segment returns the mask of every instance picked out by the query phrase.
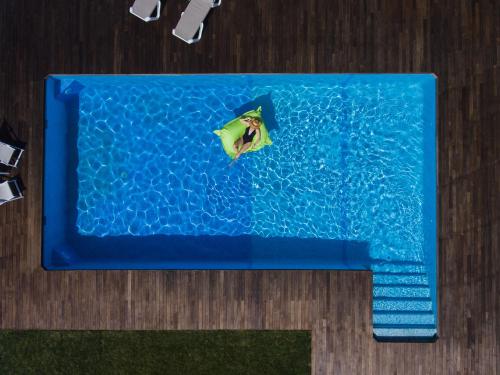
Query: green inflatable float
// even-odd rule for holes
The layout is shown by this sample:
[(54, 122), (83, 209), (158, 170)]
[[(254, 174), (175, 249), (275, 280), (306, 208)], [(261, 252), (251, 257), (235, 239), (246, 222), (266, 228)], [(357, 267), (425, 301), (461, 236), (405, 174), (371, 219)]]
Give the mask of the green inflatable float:
[(263, 148), (264, 146), (272, 144), (269, 134), (261, 115), (262, 111), (261, 106), (255, 110), (249, 111), (237, 118), (227, 123), (222, 129), (213, 132), (220, 137), (224, 150), (231, 159), (235, 158), (236, 154), (233, 148), (234, 143), (243, 136), (246, 126), (243, 122), (239, 121), (243, 118), (249, 117), (258, 118), (261, 122), (260, 131), (261, 135), (258, 143), (255, 137), (251, 147), (245, 152), (257, 151)]

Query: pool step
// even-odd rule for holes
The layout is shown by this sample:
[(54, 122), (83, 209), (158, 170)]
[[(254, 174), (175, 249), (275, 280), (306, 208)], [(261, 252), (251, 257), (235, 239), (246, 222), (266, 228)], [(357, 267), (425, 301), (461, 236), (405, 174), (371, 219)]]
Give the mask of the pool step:
[(422, 298), (388, 297), (378, 297), (373, 299), (373, 310), (398, 311), (432, 311), (432, 302), (431, 298)]
[(429, 298), (431, 297), (430, 292), (430, 288), (426, 285), (421, 284), (416, 286), (414, 285), (399, 285), (397, 286), (391, 285), (384, 284), (386, 285), (375, 285), (373, 288), (373, 298), (382, 297), (402, 297)]
[(431, 324), (418, 324), (414, 323), (416, 324), (405, 324), (404, 326), (392, 324), (374, 324), (374, 328), (385, 329), (398, 329), (402, 328), (409, 329), (430, 329), (434, 328), (434, 326), (431, 322)]
[(423, 328), (405, 328), (401, 327), (381, 328), (374, 328), (374, 335), (377, 340), (382, 341), (403, 341), (407, 342), (416, 341), (425, 341), (427, 342), (435, 340), (437, 335), (437, 331), (436, 327)]
[(426, 272), (419, 263), (408, 265), (394, 266), (390, 269), (384, 265), (383, 271), (374, 271), (373, 276), (373, 320), (374, 334), (377, 339), (383, 341), (429, 341), (435, 338), (437, 330), (437, 321), (433, 306), (431, 293)]
[(410, 263), (410, 264), (406, 263), (401, 265), (392, 263), (386, 264), (387, 263), (381, 264), (375, 264), (371, 266), (371, 271), (378, 273), (388, 273), (392, 274), (399, 273), (416, 273), (425, 274), (426, 270), (425, 265), (420, 262)]
[(426, 273), (411, 273), (403, 272), (405, 273), (382, 272), (378, 272), (373, 274), (373, 285), (382, 284), (413, 284), (428, 285), (428, 281)]
[(435, 325), (435, 317), (432, 311), (414, 311), (410, 312), (404, 311), (374, 311), (373, 316), (373, 321), (374, 327), (380, 327), (380, 325), (391, 325), (391, 327), (400, 327), (402, 324), (406, 327), (417, 324), (422, 325), (422, 324), (429, 325)]
[(424, 288), (429, 286), (426, 284), (407, 284), (389, 283), (386, 284), (382, 283), (378, 283), (373, 285), (375, 286), (373, 287), (391, 287), (395, 288), (402, 287), (410, 287), (417, 288), (419, 287)]

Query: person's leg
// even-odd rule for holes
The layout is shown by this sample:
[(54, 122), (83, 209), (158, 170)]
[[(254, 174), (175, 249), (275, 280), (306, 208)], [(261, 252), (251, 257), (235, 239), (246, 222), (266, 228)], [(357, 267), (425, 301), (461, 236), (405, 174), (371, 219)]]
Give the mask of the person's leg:
[(233, 148), (236, 153), (238, 152), (239, 148), (240, 148), (243, 141), (242, 138), (240, 138), (233, 144)]
[(252, 145), (252, 142), (248, 142), (246, 143), (241, 147), (239, 152), (237, 153), (237, 157), (238, 157), (242, 154), (246, 152)]

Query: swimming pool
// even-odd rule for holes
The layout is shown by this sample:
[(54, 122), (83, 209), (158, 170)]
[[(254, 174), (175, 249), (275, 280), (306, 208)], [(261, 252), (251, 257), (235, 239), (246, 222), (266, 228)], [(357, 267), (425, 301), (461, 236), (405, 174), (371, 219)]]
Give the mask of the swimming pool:
[[(46, 269), (362, 269), (392, 272), (399, 267), (423, 267), (435, 279), (436, 234), (435, 77), (431, 75), (254, 74), (250, 75), (86, 76), (52, 75), (46, 79), (46, 102), (43, 263)], [(274, 144), (256, 153), (244, 155), (232, 168), (214, 131), (235, 117), (260, 105), (263, 109), (264, 118)]]

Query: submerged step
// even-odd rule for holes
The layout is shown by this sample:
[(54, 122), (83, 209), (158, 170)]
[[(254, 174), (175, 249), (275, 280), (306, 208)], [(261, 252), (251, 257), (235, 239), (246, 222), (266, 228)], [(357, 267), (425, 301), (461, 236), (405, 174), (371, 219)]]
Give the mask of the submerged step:
[(427, 284), (406, 284), (388, 283), (390, 284), (376, 283), (378, 284), (373, 284), (377, 287), (390, 287), (395, 288), (393, 287), (412, 288), (429, 288), (429, 285)]
[(391, 328), (398, 329), (402, 329), (400, 328), (409, 329), (431, 329), (435, 328), (435, 324), (415, 324), (411, 323), (413, 324), (374, 324), (374, 328), (385, 329), (393, 329)]
[(377, 339), (382, 340), (400, 339), (401, 340), (408, 339), (408, 341), (416, 340), (421, 339), (431, 340), (436, 337), (437, 332), (437, 328), (401, 328), (374, 328), (374, 334)]
[(429, 325), (435, 325), (435, 317), (433, 312), (403, 312), (397, 313), (389, 311), (385, 311), (379, 312), (374, 311), (373, 316), (373, 324), (376, 325), (386, 324), (393, 325), (406, 325), (410, 324)]
[(425, 286), (415, 286), (411, 285), (397, 286), (393, 286), (387, 285), (383, 286), (375, 285), (373, 288), (373, 294), (374, 298), (379, 297), (409, 297), (430, 298), (430, 291), (429, 287)]
[(375, 264), (371, 266), (371, 270), (376, 273), (426, 273), (426, 269), (425, 265), (420, 263), (416, 264), (400, 264), (388, 263), (386, 264)]
[(432, 302), (430, 298), (418, 299), (420, 298), (390, 298), (384, 297), (382, 298), (374, 298), (373, 303), (373, 310), (400, 311), (432, 311)]
[(427, 275), (423, 273), (395, 273), (397, 274), (391, 273), (373, 273), (373, 281), (374, 285), (381, 284), (418, 284), (422, 285), (422, 284), (426, 285), (428, 282)]

